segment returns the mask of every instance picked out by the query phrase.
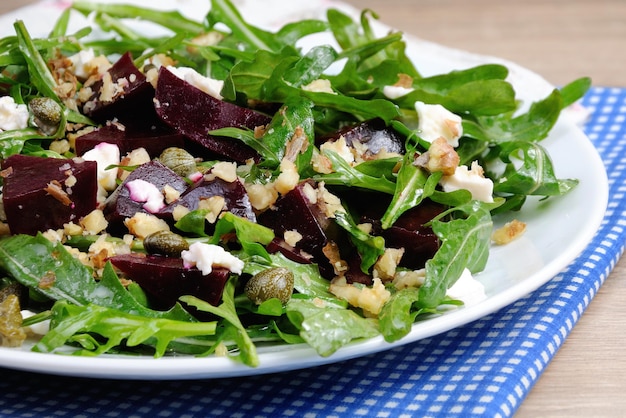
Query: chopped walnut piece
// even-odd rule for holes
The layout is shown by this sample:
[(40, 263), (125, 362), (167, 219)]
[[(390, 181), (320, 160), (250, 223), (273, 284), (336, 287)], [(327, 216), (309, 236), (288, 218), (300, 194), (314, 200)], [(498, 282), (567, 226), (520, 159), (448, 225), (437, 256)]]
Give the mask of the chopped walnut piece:
[(335, 275), (339, 277), (342, 277), (348, 269), (347, 262), (342, 259), (339, 250), (339, 248), (336, 243), (330, 241), (323, 247), (322, 251), (333, 267)]
[(492, 240), (495, 244), (500, 245), (504, 245), (509, 243), (521, 236), (525, 231), (526, 227), (525, 223), (517, 220), (513, 220), (507, 223), (503, 226), (494, 231), (492, 235)]
[(451, 145), (442, 137), (440, 137), (431, 143), (428, 151), (415, 159), (415, 164), (423, 167), (432, 173), (441, 171), (446, 176), (450, 176), (454, 174), (457, 166), (459, 165), (460, 157)]

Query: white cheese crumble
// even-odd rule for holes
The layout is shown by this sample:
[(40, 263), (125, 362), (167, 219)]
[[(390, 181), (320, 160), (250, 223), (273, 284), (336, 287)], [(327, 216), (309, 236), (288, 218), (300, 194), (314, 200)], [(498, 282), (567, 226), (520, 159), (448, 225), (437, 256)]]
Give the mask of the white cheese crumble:
[(28, 126), (28, 122), (29, 114), (27, 106), (23, 104), (17, 104), (11, 96), (0, 97), (0, 131), (5, 131), (23, 129)]
[(411, 93), (415, 89), (405, 87), (392, 85), (388, 85), (383, 87), (383, 95), (391, 100), (397, 99), (407, 94)]
[(491, 179), (484, 177), (483, 168), (475, 161), (471, 164), (471, 169), (464, 165), (458, 166), (452, 176), (442, 176), (440, 182), (445, 192), (450, 192), (462, 189), (470, 191), (473, 199), (489, 203), (493, 202), (493, 183)]
[(178, 77), (213, 97), (221, 101), (222, 99), (221, 91), (224, 85), (224, 80), (218, 80), (208, 77), (202, 75), (193, 69), (188, 67), (181, 67), (167, 66), (166, 68)]
[(201, 271), (203, 275), (207, 275), (211, 273), (214, 267), (223, 267), (229, 269), (232, 273), (241, 274), (244, 266), (244, 262), (225, 250), (221, 246), (197, 242), (190, 245), (188, 250), (182, 251), (181, 256), (184, 262), (186, 268), (196, 267)]
[(453, 148), (459, 145), (458, 139), (463, 135), (462, 121), (461, 117), (449, 111), (439, 104), (426, 104), (420, 101), (416, 101), (415, 107), (418, 117), (418, 132), (421, 138), (428, 142), (432, 142), (442, 136)]
[(90, 76), (91, 65), (90, 64), (95, 58), (95, 54), (93, 49), (89, 48), (80, 51), (77, 53), (67, 58), (72, 62), (74, 74), (77, 78), (85, 80)]
[(144, 203), (142, 208), (151, 213), (155, 213), (165, 207), (164, 196), (155, 185), (142, 179), (136, 179), (126, 183), (126, 187), (129, 191), (130, 199), (139, 203)]
[(467, 306), (473, 305), (485, 299), (486, 297), (484, 285), (474, 278), (468, 269), (464, 269), (462, 274), (452, 287), (448, 289), (447, 294), (450, 298), (460, 300)]
[(90, 161), (95, 161), (97, 164), (97, 175), (99, 190), (98, 197), (106, 196), (106, 191), (113, 191), (117, 186), (116, 181), (118, 169), (116, 168), (106, 169), (110, 166), (116, 166), (120, 164), (120, 152), (117, 145), (104, 142), (98, 144), (92, 149), (83, 154), (82, 159)]

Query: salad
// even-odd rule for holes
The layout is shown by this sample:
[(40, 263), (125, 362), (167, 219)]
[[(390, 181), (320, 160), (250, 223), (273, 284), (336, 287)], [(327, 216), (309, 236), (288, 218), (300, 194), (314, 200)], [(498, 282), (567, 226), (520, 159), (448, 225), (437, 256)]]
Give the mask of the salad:
[[(0, 243), (0, 340), (4, 346), (20, 346), (39, 325), (47, 324), (32, 350), (75, 354), (223, 355), (253, 367), (259, 364), (257, 348), (265, 344), (307, 344), (326, 357), (348, 343), (380, 335), (390, 342), (406, 336), (415, 322), (464, 304), (448, 292), (449, 288), (485, 268), (491, 245), (505, 244), (523, 233), (524, 225), (514, 221), (494, 232), (492, 217), (521, 209), (528, 198), (557, 198), (577, 185), (576, 179), (558, 179), (541, 141), (547, 136), (563, 108), (581, 98), (591, 81), (578, 79), (522, 110), (503, 65), (491, 64), (424, 78), (407, 56), (401, 32), (378, 37), (371, 28), (375, 13), (366, 9), (357, 20), (339, 10), (329, 9), (324, 20), (297, 20), (273, 33), (247, 23), (229, 0), (213, 0), (206, 18), (196, 22), (174, 11), (160, 11), (129, 5), (77, 1), (64, 11), (47, 38), (34, 39), (20, 20), (15, 23), (15, 35), (0, 40), (0, 148), (4, 231)], [(319, 33), (330, 33), (335, 41), (304, 50), (299, 41)], [(88, 15), (94, 25), (69, 34), (67, 30), (74, 13)], [(138, 18), (164, 29), (159, 36), (147, 36), (133, 29)], [(91, 36), (96, 25), (103, 34)]]

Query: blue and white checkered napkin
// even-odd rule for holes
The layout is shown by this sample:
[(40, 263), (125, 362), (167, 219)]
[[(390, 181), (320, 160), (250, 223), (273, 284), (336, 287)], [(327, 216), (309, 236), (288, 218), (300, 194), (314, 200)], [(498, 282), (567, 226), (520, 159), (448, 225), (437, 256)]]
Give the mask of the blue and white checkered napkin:
[(0, 369), (0, 416), (36, 417), (71, 416), (125, 417), (130, 416), (273, 416), (323, 417), (332, 416), (465, 416), (469, 415), (512, 416), (587, 306), (623, 252), (626, 237), (624, 229), (626, 166), (626, 89), (593, 88), (582, 102), (592, 113), (585, 129), (602, 156), (609, 174), (610, 199), (607, 213), (598, 234), (586, 250), (564, 271), (532, 294), (485, 318), (435, 337), (377, 354), (335, 364), (298, 371), (264, 376), (201, 381), (143, 382), (83, 379), (42, 375)]

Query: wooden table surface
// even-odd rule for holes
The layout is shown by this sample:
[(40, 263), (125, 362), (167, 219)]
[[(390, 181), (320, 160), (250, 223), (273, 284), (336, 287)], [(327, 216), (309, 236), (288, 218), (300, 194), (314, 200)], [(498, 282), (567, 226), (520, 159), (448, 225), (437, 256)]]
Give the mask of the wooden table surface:
[[(595, 85), (626, 87), (626, 0), (527, 0), (518, 2), (490, 0), (388, 0), (346, 0), (358, 7), (375, 10), (383, 22), (404, 31), (441, 44), (478, 53), (506, 58), (537, 72), (556, 85), (562, 85), (580, 76), (591, 76)], [(626, 261), (622, 260), (601, 288), (582, 317), (517, 412), (516, 417), (626, 416), (626, 352), (623, 347), (623, 337), (626, 333), (626, 304), (622, 302), (626, 290)], [(1, 0), (0, 13), (34, 2), (33, 0)]]

